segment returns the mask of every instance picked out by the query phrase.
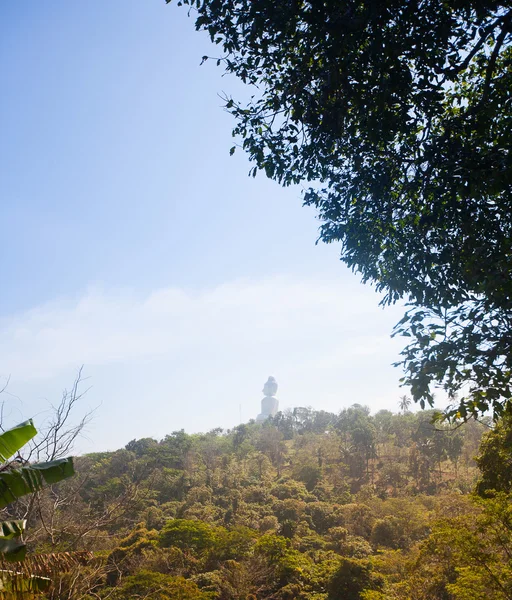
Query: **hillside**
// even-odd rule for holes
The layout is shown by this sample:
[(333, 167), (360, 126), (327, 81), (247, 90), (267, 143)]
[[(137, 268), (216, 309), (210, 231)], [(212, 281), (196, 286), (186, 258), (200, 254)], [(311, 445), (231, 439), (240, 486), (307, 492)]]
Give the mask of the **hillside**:
[[(495, 441), (498, 430), (490, 430), (488, 424), (472, 421), (452, 427), (432, 422), (434, 411), (392, 413), (384, 410), (372, 416), (366, 408), (356, 404), (337, 415), (303, 408), (281, 413), (262, 424), (242, 424), (229, 431), (215, 430), (193, 436), (177, 430), (159, 441), (150, 438), (134, 440), (118, 451), (86, 455), (77, 460), (78, 476), (39, 496), (37, 510), (30, 511), (30, 543), (34, 551), (69, 551), (87, 549), (96, 553), (93, 563), (60, 577), (49, 598), (110, 598), (255, 600), (282, 599), (335, 600), (509, 598), (512, 579), (510, 568), (510, 503), (504, 495), (483, 499), (472, 494), (480, 475), (475, 460), (483, 434)], [(495, 460), (489, 453), (483, 463)]]

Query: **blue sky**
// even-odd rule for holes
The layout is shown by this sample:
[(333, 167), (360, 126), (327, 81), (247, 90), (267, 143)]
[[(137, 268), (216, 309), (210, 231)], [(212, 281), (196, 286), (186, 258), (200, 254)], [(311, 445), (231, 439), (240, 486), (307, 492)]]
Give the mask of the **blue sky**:
[(239, 83), (226, 77), (212, 64), (199, 65), (202, 55), (216, 53), (205, 36), (196, 32), (186, 10), (159, 0), (89, 0), (85, 2), (1, 2), (0, 7), (0, 72), (3, 80), (0, 101), (0, 192), (3, 227), (0, 260), (3, 283), (0, 299), (0, 375), (10, 377), (7, 418), (13, 422), (30, 415), (42, 420), (82, 363), (91, 387), (83, 407), (98, 407), (80, 450), (115, 448), (135, 437), (160, 436), (179, 428), (194, 431), (237, 425), (241, 405), (243, 421), (258, 414), (262, 385), (270, 373), (278, 379), (281, 408), (304, 405), (336, 411), (357, 401), (376, 409), (398, 407), (400, 372), (389, 365), (398, 358), (401, 341), (388, 338), (392, 326), (402, 315), (401, 307), (378, 308), (378, 296), (340, 263), (336, 246), (315, 245), (318, 225), (313, 210), (301, 207), (300, 188), (284, 189), (260, 175), (250, 179), (248, 159), (240, 153), (230, 157), (232, 119), (222, 110), (221, 92), (243, 97), (246, 92)]

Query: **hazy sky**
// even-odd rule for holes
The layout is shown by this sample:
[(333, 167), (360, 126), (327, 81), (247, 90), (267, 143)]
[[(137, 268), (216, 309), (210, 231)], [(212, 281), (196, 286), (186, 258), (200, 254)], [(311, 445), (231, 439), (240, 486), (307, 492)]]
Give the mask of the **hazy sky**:
[(389, 338), (392, 326), (402, 316), (402, 308), (379, 309), (377, 295), (339, 262), (337, 246), (315, 245), (318, 223), (312, 210), (301, 207), (300, 188), (283, 189), (261, 176), (248, 178), (249, 162), (240, 152), (230, 157), (232, 118), (222, 110), (221, 92), (241, 96), (246, 92), (212, 64), (199, 65), (202, 54), (216, 54), (204, 35), (196, 33), (186, 10), (159, 0), (87, 0), (0, 2), (0, 132), (0, 191), (2, 218), (0, 321), (0, 375), (11, 378), (5, 401), (10, 424), (31, 415), (41, 422), (82, 363), (91, 386), (82, 408), (98, 407), (80, 451), (114, 449), (137, 437), (158, 437), (182, 427), (191, 432), (236, 425), (258, 414), (263, 384), (270, 374), (278, 380), (280, 407), (307, 406), (334, 411), (358, 401), (374, 409), (398, 407), (400, 371), (391, 367), (403, 342)]

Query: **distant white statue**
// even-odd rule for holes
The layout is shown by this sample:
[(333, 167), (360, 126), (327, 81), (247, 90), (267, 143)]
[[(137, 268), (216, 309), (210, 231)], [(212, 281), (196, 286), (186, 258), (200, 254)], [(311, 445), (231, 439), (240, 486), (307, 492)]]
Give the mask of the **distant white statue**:
[(268, 397), (275, 396), (277, 392), (278, 386), (278, 385), (274, 377), (270, 376), (269, 377), (262, 390), (265, 396)]
[(272, 416), (272, 417), (276, 415), (279, 409), (279, 405), (278, 400), (274, 397), (277, 392), (278, 386), (274, 377), (270, 376), (269, 377), (263, 388), (263, 392), (265, 395), (261, 402), (261, 413), (256, 417), (256, 422), (260, 423)]

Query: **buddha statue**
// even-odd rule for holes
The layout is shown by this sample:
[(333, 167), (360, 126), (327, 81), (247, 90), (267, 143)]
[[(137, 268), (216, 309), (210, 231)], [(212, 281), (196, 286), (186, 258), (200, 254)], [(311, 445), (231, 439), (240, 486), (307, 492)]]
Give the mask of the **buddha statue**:
[(256, 422), (260, 423), (266, 420), (268, 417), (276, 415), (279, 409), (279, 405), (278, 401), (275, 397), (278, 387), (277, 383), (274, 377), (270, 376), (269, 377), (263, 388), (264, 397), (261, 402), (261, 413), (256, 417)]

